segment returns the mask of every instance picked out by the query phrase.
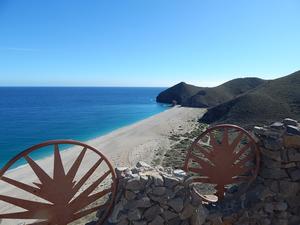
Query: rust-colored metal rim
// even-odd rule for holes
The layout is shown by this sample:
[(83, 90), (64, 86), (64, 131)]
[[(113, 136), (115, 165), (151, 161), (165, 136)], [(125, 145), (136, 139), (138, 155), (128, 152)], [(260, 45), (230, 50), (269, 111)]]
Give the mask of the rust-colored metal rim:
[[(189, 163), (192, 157), (194, 147), (196, 146), (201, 139), (210, 133), (215, 130), (222, 129), (233, 129), (238, 130), (238, 131), (243, 133), (249, 139), (251, 143), (254, 148), (255, 160), (255, 167), (253, 171), (252, 169), (252, 176), (248, 181), (245, 187), (240, 192), (239, 190), (238, 196), (242, 195), (241, 194), (246, 192), (246, 191), (256, 178), (258, 174), (260, 163), (260, 152), (255, 140), (249, 132), (242, 128), (236, 125), (228, 124), (221, 124), (219, 125), (213, 126), (208, 128), (202, 133), (197, 137), (188, 149), (188, 150), (183, 169), (187, 172), (191, 172), (189, 168)], [(223, 199), (224, 195), (217, 193), (219, 200)]]
[[(111, 184), (110, 188), (100, 192), (102, 193), (93, 194), (93, 199), (98, 196), (103, 196), (110, 193), (110, 197), (107, 203), (103, 207), (103, 212), (102, 217), (98, 219), (97, 225), (103, 224), (111, 212), (114, 204), (116, 195), (117, 181), (114, 169), (109, 160), (99, 151), (95, 148), (84, 143), (78, 141), (72, 140), (51, 140), (33, 146), (23, 151), (11, 159), (0, 171), (0, 179), (21, 189), (32, 193), (36, 193), (38, 191), (42, 191), (37, 188), (29, 185), (28, 186), (23, 186), (23, 183), (5, 177), (4, 175), (19, 159), (24, 158), (28, 161), (31, 167), (36, 165), (39, 167), (32, 159), (28, 157), (30, 153), (41, 148), (53, 145), (55, 149), (54, 156), (54, 180), (55, 178), (55, 171), (56, 169), (57, 179), (63, 179), (59, 175), (60, 172), (64, 170), (59, 151), (58, 146), (65, 144), (69, 145), (80, 146), (83, 148), (77, 159), (74, 162), (71, 168), (66, 175), (68, 175), (73, 167), (72, 175), (73, 179), (74, 179), (85, 153), (88, 150), (92, 151), (97, 154), (100, 158), (94, 166), (88, 171), (89, 175), (85, 174), (86, 181), (103, 161), (108, 166), (108, 171), (103, 175), (94, 183), (91, 186), (95, 187), (96, 183), (102, 182), (109, 174), (111, 177)], [(61, 223), (57, 222), (53, 223), (49, 222), (37, 222), (31, 224), (52, 225), (56, 224), (59, 225), (65, 225), (98, 210), (102, 208), (100, 206), (86, 210), (85, 209), (85, 213), (78, 213), (75, 219), (71, 219), (66, 223)], [(90, 198), (91, 191), (87, 191), (86, 197)], [(37, 187), (42, 187), (43, 184), (34, 183)], [(2, 217), (0, 213), (0, 219), (10, 219), (12, 218)], [(71, 180), (72, 185), (76, 186), (75, 181)], [(40, 171), (41, 168), (37, 168), (38, 172), (44, 173), (44, 171)], [(40, 197), (44, 197), (41, 192), (39, 196)], [(41, 219), (39, 218), (26, 218), (29, 219)], [(8, 196), (1, 196), (2, 198), (6, 198)], [(78, 216), (82, 214), (84, 216)], [(56, 167), (61, 167), (57, 169)], [(41, 180), (39, 176), (37, 177)], [(25, 187), (25, 189), (21, 188)]]

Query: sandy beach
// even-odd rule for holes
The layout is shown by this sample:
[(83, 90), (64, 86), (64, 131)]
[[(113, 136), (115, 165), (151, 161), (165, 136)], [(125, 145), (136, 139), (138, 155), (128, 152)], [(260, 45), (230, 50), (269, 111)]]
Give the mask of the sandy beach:
[[(187, 108), (178, 106), (169, 109), (163, 112), (133, 124), (116, 130), (106, 135), (87, 141), (86, 143), (100, 150), (110, 161), (114, 167), (126, 166), (127, 167), (133, 166), (139, 161), (144, 161), (148, 163), (152, 163), (155, 156), (158, 152), (167, 151), (170, 147), (170, 136), (175, 134), (179, 135), (191, 131), (197, 124), (197, 119), (202, 116), (205, 110), (197, 108)], [(29, 166), (25, 166), (6, 172), (7, 177), (32, 185), (32, 182), (36, 182), (37, 178), (33, 173)], [(24, 195), (24, 191), (18, 191), (12, 186), (0, 180), (0, 195), (17, 197), (21, 197), (31, 199), (33, 198), (27, 194)], [(74, 147), (60, 152), (67, 172), (70, 167), (82, 149)], [(95, 156), (92, 154), (86, 154), (79, 171), (76, 177), (80, 177), (85, 171), (93, 166), (95, 162)], [(51, 177), (53, 173), (53, 156), (36, 161)], [(0, 201), (0, 213), (16, 212), (16, 207)], [(15, 221), (3, 220), (0, 224), (18, 224), (22, 221), (17, 222)], [(84, 185), (88, 186), (91, 180)]]

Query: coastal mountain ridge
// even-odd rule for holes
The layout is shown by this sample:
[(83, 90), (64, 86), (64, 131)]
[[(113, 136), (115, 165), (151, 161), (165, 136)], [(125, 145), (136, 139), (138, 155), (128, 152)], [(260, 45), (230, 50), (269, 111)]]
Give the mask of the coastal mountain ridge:
[(215, 87), (199, 87), (181, 82), (172, 87), (169, 88), (159, 94), (156, 98), (157, 102), (166, 103), (172, 104), (174, 100), (178, 104), (183, 106), (196, 107), (204, 107), (202, 108), (212, 107), (229, 100), (234, 98), (258, 86), (267, 82), (267, 81), (259, 78), (251, 77), (245, 78), (239, 78), (231, 80), (225, 83)]
[(289, 117), (298, 120), (300, 119), (300, 71), (291, 74), (274, 80), (271, 80), (247, 93), (208, 109), (208, 110), (200, 120), (200, 122), (211, 123), (233, 123), (235, 124), (251, 126), (258, 123), (269, 123), (276, 120), (281, 120), (286, 117)]
[[(300, 70), (289, 75), (273, 80), (264, 80), (257, 78), (240, 78), (229, 81), (219, 86), (211, 88), (204, 88), (198, 87), (198, 92), (194, 94), (197, 87), (183, 83), (179, 83), (171, 88), (164, 91), (157, 96), (157, 101), (166, 100), (165, 96), (168, 96), (168, 100), (174, 97), (178, 104), (184, 106), (209, 108), (200, 120), (200, 122), (217, 124), (224, 123), (231, 123), (244, 126), (251, 126), (258, 123), (266, 123), (282, 119), (286, 117), (290, 117), (299, 120), (300, 116)], [(185, 92), (180, 92), (178, 86), (185, 86), (180, 88)], [(190, 86), (193, 86), (193, 91), (188, 91)], [(187, 92), (190, 94), (188, 98)], [(183, 96), (186, 98), (178, 98)], [(177, 99), (182, 100), (177, 102)]]

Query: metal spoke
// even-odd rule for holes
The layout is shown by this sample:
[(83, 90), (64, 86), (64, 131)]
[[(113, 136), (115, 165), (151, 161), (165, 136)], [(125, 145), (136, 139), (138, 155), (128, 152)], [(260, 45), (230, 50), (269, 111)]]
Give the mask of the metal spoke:
[[(201, 178), (193, 178), (194, 182), (202, 182), (216, 184), (217, 194), (220, 200), (224, 197), (226, 190), (225, 186), (242, 181), (248, 182), (248, 184), (253, 181), (257, 175), (259, 163), (259, 154), (257, 146), (251, 135), (246, 131), (238, 126), (230, 125), (218, 125), (208, 129), (197, 138), (189, 149), (186, 158), (184, 167), (185, 171), (201, 176)], [(209, 137), (209, 141), (211, 148), (208, 152), (202, 143), (205, 143), (206, 137)], [(222, 140), (218, 143), (216, 134), (222, 134)], [(252, 162), (255, 164), (255, 168), (247, 166), (247, 162)], [(243, 145), (237, 153), (236, 148), (240, 145)], [(243, 141), (246, 136), (248, 143), (244, 144)], [(234, 133), (238, 134), (233, 138)], [(237, 179), (242, 176), (244, 179)], [(250, 170), (254, 173), (249, 174)], [(230, 141), (231, 137), (234, 141)], [(251, 152), (248, 154), (249, 148)], [(203, 155), (199, 157), (199, 153)], [(196, 162), (198, 166), (194, 166)]]
[[(65, 225), (100, 209), (103, 210), (103, 215), (99, 223), (105, 221), (113, 205), (116, 192), (116, 181), (114, 169), (110, 163), (104, 155), (96, 149), (80, 142), (69, 140), (57, 140), (43, 143), (32, 147), (24, 151), (11, 160), (5, 167), (5, 171), (1, 171), (0, 175), (0, 179), (12, 188), (19, 190), (25, 191), (29, 194), (43, 199), (48, 201), (49, 203), (40, 202), (39, 200), (29, 200), (10, 196), (0, 195), (0, 201), (22, 208), (27, 211), (6, 213), (2, 213), (0, 208), (0, 219), (33, 219), (42, 221), (33, 222), (30, 224), (39, 225), (44, 225), (48, 224), (59, 225)], [(35, 186), (32, 186), (5, 176), (6, 171), (10, 168), (23, 156), (38, 179), (40, 183), (32, 182)], [(54, 150), (53, 173), (53, 177), (50, 177), (47, 172), (36, 163), (29, 155), (33, 151), (41, 149), (46, 146), (53, 146)], [(59, 149), (59, 144), (68, 144), (81, 146), (82, 150), (71, 165), (70, 170), (66, 173)], [(75, 177), (88, 150), (89, 151), (97, 154), (98, 159), (81, 177), (78, 182), (74, 181)], [(87, 209), (89, 205), (104, 198), (106, 199), (103, 205)], [(102, 175), (96, 179), (90, 178), (96, 175), (96, 169), (103, 171)], [(90, 184), (85, 190), (80, 191), (84, 184)], [(110, 194), (109, 199), (104, 196)], [(91, 194), (96, 190), (98, 191), (94, 194)], [(102, 168), (106, 168), (104, 172)]]

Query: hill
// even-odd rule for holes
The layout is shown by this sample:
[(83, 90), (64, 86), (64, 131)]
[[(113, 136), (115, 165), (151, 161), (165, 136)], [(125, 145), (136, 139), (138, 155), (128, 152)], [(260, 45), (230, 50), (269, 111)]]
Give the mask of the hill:
[(298, 120), (300, 119), (300, 70), (290, 75), (267, 82), (248, 92), (238, 96), (237, 97), (209, 109), (205, 115), (201, 118), (201, 122), (210, 123), (231, 123), (243, 125), (251, 125), (263, 122), (263, 123), (280, 120), (286, 117), (291, 117)]
[(174, 99), (178, 104), (182, 105), (186, 103), (190, 97), (191, 97), (200, 91), (202, 88), (184, 83), (185, 82), (181, 82), (172, 87), (167, 89), (159, 94), (156, 99), (157, 102), (166, 103), (173, 103)]
[(267, 81), (257, 78), (237, 78), (239, 79), (234, 79), (223, 84), (219, 86), (211, 88), (205, 88), (200, 91), (196, 94), (190, 98), (186, 106), (197, 107), (208, 107), (215, 106), (229, 100), (234, 98), (244, 93), (249, 91), (266, 82)]
[(212, 107), (234, 98), (257, 87), (266, 82), (267, 81), (257, 78), (239, 78), (227, 82), (219, 86), (211, 88), (203, 87), (199, 87), (187, 84), (182, 82), (162, 92), (157, 96), (157, 102), (167, 103), (171, 103), (175, 99), (177, 103), (184, 106), (197, 107)]

